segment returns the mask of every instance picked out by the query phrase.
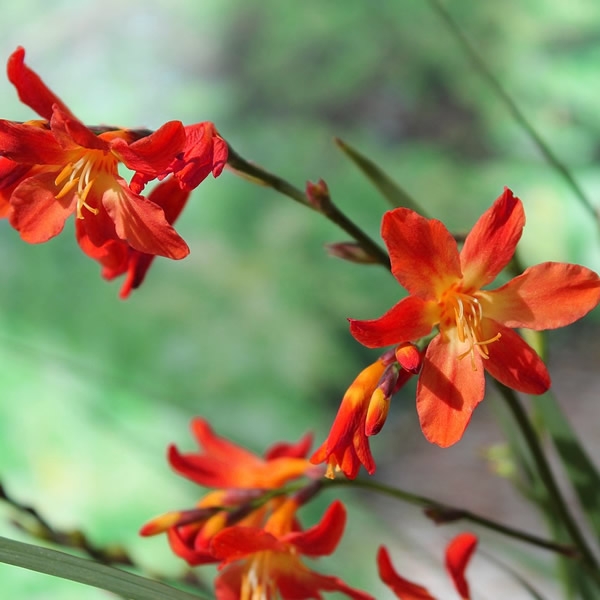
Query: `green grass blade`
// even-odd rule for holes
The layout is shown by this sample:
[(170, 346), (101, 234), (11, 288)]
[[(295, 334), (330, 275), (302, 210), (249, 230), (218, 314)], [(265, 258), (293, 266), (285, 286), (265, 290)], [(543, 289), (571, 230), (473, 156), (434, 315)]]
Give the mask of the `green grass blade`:
[(335, 143), (352, 161), (363, 173), (393, 207), (404, 207), (412, 209), (422, 215), (426, 216), (420, 206), (414, 201), (410, 195), (395, 182), (381, 169), (371, 160), (363, 155), (339, 138), (335, 138)]
[(132, 600), (196, 600), (207, 597), (194, 595), (152, 580), (89, 560), (51, 549), (30, 544), (6, 538), (0, 536), (0, 562), (73, 581), (105, 590)]
[(541, 420), (545, 428), (548, 432), (564, 467), (566, 473), (586, 516), (599, 541), (600, 539), (600, 474), (583, 447), (552, 393), (547, 393), (532, 399), (536, 413)]

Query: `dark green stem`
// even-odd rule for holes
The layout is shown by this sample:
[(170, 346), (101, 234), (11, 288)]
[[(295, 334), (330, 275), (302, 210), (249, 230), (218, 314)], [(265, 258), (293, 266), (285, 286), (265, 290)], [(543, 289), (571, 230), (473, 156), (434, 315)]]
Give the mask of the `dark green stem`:
[(600, 569), (594, 555), (588, 545), (576, 522), (570, 512), (566, 502), (547, 461), (536, 433), (526, 413), (513, 390), (497, 382), (497, 386), (522, 434), (528, 448), (536, 465), (538, 473), (548, 492), (549, 499), (557, 516), (561, 520), (580, 554), (584, 563), (596, 580), (600, 582)]
[(323, 489), (334, 486), (355, 487), (362, 488), (389, 496), (410, 504), (423, 507), (433, 520), (439, 523), (450, 522), (458, 520), (465, 520), (514, 539), (573, 558), (578, 556), (577, 550), (573, 547), (567, 546), (520, 531), (464, 509), (441, 503), (427, 497), (413, 494), (376, 481), (356, 479), (354, 480), (337, 479), (328, 481), (324, 484)]
[(331, 202), (327, 202), (319, 208), (310, 203), (304, 191), (294, 186), (283, 179), (242, 158), (229, 144), (228, 165), (234, 170), (259, 184), (270, 187), (284, 195), (305, 206), (322, 214), (329, 220), (337, 225), (352, 237), (375, 261), (389, 270), (391, 269), (389, 257), (386, 251), (353, 222)]
[(546, 160), (563, 178), (589, 213), (597, 220), (596, 210), (574, 178), (568, 169), (558, 158), (529, 122), (517, 105), (505, 90), (475, 48), (467, 38), (440, 0), (429, 0), (430, 4), (443, 21), (469, 58), (475, 69), (500, 99), (518, 124), (527, 132)]

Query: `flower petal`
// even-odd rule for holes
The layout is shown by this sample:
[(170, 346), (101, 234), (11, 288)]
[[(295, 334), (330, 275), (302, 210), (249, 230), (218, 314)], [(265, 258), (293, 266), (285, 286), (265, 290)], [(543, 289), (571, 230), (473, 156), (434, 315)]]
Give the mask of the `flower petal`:
[(439, 335), (432, 340), (427, 349), (417, 387), (417, 410), (424, 435), (431, 442), (443, 447), (448, 447), (460, 440), (471, 418), (474, 409), (483, 398), (485, 384), (484, 371), (481, 357), (476, 351), (459, 359), (458, 357), (470, 350), (467, 344), (459, 342), (451, 330), (446, 341)]
[(445, 561), (447, 570), (458, 592), (463, 600), (470, 600), (470, 595), (469, 587), (465, 577), (465, 572), (472, 555), (476, 548), (478, 541), (477, 537), (470, 533), (463, 533), (456, 536), (447, 546)]
[(336, 500), (327, 509), (319, 523), (304, 531), (289, 533), (281, 539), (285, 542), (292, 544), (297, 547), (300, 553), (309, 556), (320, 556), (329, 555), (333, 553), (337, 547), (345, 529), (346, 521), (346, 509), (341, 501)]
[(12, 212), (10, 218), (11, 225), (18, 230), (23, 240), (30, 243), (43, 243), (57, 235), (62, 231), (65, 221), (74, 212), (75, 200), (74, 194), (67, 195), (59, 200), (56, 199), (57, 190), (54, 184), (56, 173), (43, 173), (27, 178), (17, 186), (11, 197)]
[(528, 394), (542, 394), (550, 388), (550, 377), (544, 363), (534, 350), (514, 331), (490, 319), (483, 319), (482, 328), (485, 336), (489, 339), (498, 333), (502, 334), (499, 340), (488, 345), (489, 359), (484, 361), (484, 367), (493, 377), (508, 387)]
[(377, 562), (379, 575), (381, 579), (395, 594), (400, 600), (435, 600), (424, 587), (418, 585), (400, 576), (395, 570), (391, 562), (387, 549), (382, 545), (377, 552)]
[(439, 322), (439, 309), (434, 302), (424, 300), (418, 297), (410, 296), (403, 299), (378, 319), (368, 320), (359, 320), (349, 319), (350, 325), (350, 331), (357, 341), (370, 348), (381, 347), (416, 340), (430, 333), (433, 325)]
[(33, 123), (17, 123), (5, 120), (0, 120), (0, 155), (18, 163), (29, 165), (65, 165), (68, 161), (64, 150), (57, 142), (51, 131)]
[(102, 197), (102, 204), (113, 221), (116, 233), (120, 239), (127, 241), (129, 245), (136, 250), (149, 254), (158, 255), (173, 259), (181, 259), (189, 254), (188, 246), (166, 219), (163, 209), (150, 200), (133, 193), (121, 177), (114, 178), (118, 184), (105, 190)]
[(52, 115), (52, 109), (53, 105), (57, 105), (66, 113), (72, 116), (72, 114), (66, 106), (43, 82), (37, 74), (24, 64), (25, 51), (23, 47), (18, 47), (8, 59), (7, 70), (8, 78), (16, 88), (18, 93), (19, 99), (43, 117), (49, 121)]
[(503, 193), (485, 213), (481, 216), (467, 236), (460, 254), (460, 261), (464, 278), (464, 286), (478, 289), (491, 282), (509, 262), (514, 253), (525, 223), (525, 216), (521, 201), (515, 197), (510, 189), (505, 188)]
[(285, 552), (286, 546), (273, 535), (258, 527), (231, 526), (224, 529), (211, 538), (210, 548), (213, 555), (225, 564), (243, 558), (248, 555), (258, 552), (271, 551), (276, 551)]
[(529, 268), (523, 273), (496, 290), (486, 292), (481, 302), (485, 315), (511, 328), (523, 327), (536, 330), (552, 329), (568, 325), (581, 318), (600, 303), (600, 278), (595, 272), (580, 265), (550, 262), (546, 262)]
[(392, 268), (392, 272), (401, 285), (407, 289), (409, 293), (427, 299), (434, 299), (456, 279), (461, 277), (460, 261), (456, 242), (445, 226), (438, 220), (428, 219), (409, 209), (399, 208), (385, 213), (382, 223), (382, 235), (389, 252)]

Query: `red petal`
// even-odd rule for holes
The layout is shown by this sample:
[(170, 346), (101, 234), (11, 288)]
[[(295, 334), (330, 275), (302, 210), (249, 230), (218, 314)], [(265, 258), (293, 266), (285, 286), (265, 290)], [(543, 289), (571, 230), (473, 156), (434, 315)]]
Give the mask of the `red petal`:
[(285, 552), (286, 546), (279, 541), (275, 536), (257, 527), (251, 527), (233, 526), (222, 530), (213, 537), (210, 545), (211, 551), (215, 557), (227, 563), (238, 560), (256, 552), (271, 551), (276, 551)]
[(186, 140), (184, 128), (180, 121), (169, 121), (153, 133), (130, 144), (121, 138), (116, 138), (111, 141), (111, 147), (129, 169), (145, 174), (152, 178), (160, 176), (183, 149)]
[(301, 554), (312, 556), (320, 556), (332, 554), (336, 549), (343, 534), (346, 522), (346, 511), (344, 505), (338, 499), (330, 505), (319, 523), (303, 532), (294, 532), (282, 537), (282, 541), (292, 544), (298, 548)]
[(280, 442), (273, 445), (266, 451), (265, 458), (267, 461), (282, 457), (305, 458), (312, 444), (313, 436), (311, 433), (306, 433), (299, 441), (295, 443)]
[(382, 225), (382, 235), (389, 252), (394, 276), (411, 294), (427, 299), (437, 298), (443, 290), (449, 287), (453, 281), (461, 277), (460, 263), (456, 242), (441, 221), (425, 218), (413, 211), (405, 208), (399, 208), (388, 212), (384, 215)]
[(59, 165), (63, 166), (69, 162), (68, 157), (64, 150), (57, 142), (53, 133), (49, 130), (30, 124), (22, 124), (4, 120), (0, 120), (0, 155), (19, 163), (27, 165)]
[(378, 570), (381, 580), (402, 600), (436, 600), (425, 588), (407, 580), (397, 574), (391, 562), (387, 549), (383, 545), (378, 549), (377, 560)]
[(119, 177), (115, 179), (120, 185), (118, 189), (114, 187), (106, 189), (102, 197), (102, 204), (114, 222), (116, 234), (136, 250), (149, 254), (164, 256), (173, 259), (181, 259), (189, 254), (188, 246), (166, 219), (163, 209), (150, 200), (132, 193), (124, 180)]
[(24, 64), (25, 51), (23, 47), (18, 47), (8, 59), (7, 68), (8, 78), (16, 88), (21, 101), (30, 107), (40, 115), (49, 121), (52, 115), (52, 107), (56, 104), (66, 113), (72, 116), (68, 108), (64, 104), (43, 82), (37, 74)]
[(448, 545), (446, 551), (446, 567), (458, 592), (463, 600), (470, 600), (470, 593), (468, 584), (465, 578), (465, 572), (472, 555), (476, 548), (478, 541), (477, 537), (470, 533), (463, 533), (456, 536)]
[(66, 149), (71, 149), (75, 147), (79, 147), (94, 150), (101, 150), (108, 152), (110, 149), (108, 142), (96, 135), (80, 121), (67, 112), (62, 111), (59, 107), (55, 107), (52, 115), (51, 124), (52, 133), (56, 138), (61, 146)]
[(441, 335), (436, 336), (430, 343), (427, 349), (417, 387), (417, 410), (424, 435), (431, 442), (443, 447), (448, 447), (460, 440), (471, 418), (474, 409), (483, 398), (485, 384), (484, 371), (480, 355), (476, 352), (472, 355), (466, 355), (461, 359), (457, 358), (468, 350), (468, 345), (460, 342), (450, 332), (449, 339), (443, 342)]
[(552, 329), (568, 325), (581, 318), (600, 303), (600, 279), (596, 273), (579, 265), (561, 263), (547, 262), (528, 268), (524, 273), (510, 281), (499, 289), (485, 293), (482, 299), (483, 311), (485, 315), (511, 328), (523, 327), (536, 330)]
[(522, 202), (506, 187), (503, 193), (487, 211), (481, 216), (467, 236), (465, 243), (460, 254), (460, 260), (464, 277), (464, 286), (478, 289), (494, 280), (503, 268), (508, 264), (514, 253), (525, 223), (525, 217)]
[(482, 322), (484, 335), (489, 339), (500, 332), (501, 336), (499, 340), (488, 345), (489, 359), (484, 361), (483, 366), (491, 375), (506, 386), (525, 393), (534, 394), (542, 394), (550, 388), (550, 377), (542, 360), (532, 348), (514, 331), (492, 320), (486, 319)]
[(11, 225), (18, 230), (23, 240), (30, 243), (43, 243), (57, 235), (62, 231), (65, 221), (75, 211), (75, 198), (72, 193), (59, 201), (54, 197), (58, 191), (54, 185), (55, 173), (43, 173), (26, 179), (16, 188), (11, 197), (11, 203), (13, 210), (10, 219)]
[(403, 299), (378, 319), (370, 320), (359, 320), (349, 319), (351, 334), (362, 344), (368, 347), (381, 347), (415, 340), (429, 334), (434, 324), (439, 321), (439, 310), (436, 303), (412, 296)]

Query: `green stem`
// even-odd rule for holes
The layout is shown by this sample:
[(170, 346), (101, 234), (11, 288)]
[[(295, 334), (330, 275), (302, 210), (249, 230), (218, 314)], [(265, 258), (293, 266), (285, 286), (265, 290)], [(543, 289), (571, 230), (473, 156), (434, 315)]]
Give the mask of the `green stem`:
[(329, 480), (323, 485), (324, 489), (335, 486), (354, 487), (362, 488), (389, 496), (410, 504), (423, 507), (431, 514), (434, 521), (441, 523), (459, 520), (465, 520), (514, 539), (570, 557), (577, 557), (578, 553), (575, 548), (557, 543), (513, 528), (502, 524), (464, 509), (441, 503), (427, 497), (410, 493), (387, 485), (377, 481), (356, 479), (354, 480), (337, 479)]
[(558, 158), (529, 122), (523, 113), (506, 91), (475, 48), (443, 5), (440, 0), (429, 0), (430, 5), (443, 21), (469, 58), (475, 69), (488, 84), (503, 103), (518, 124), (523, 128), (533, 141), (549, 164), (560, 174), (575, 194), (587, 211), (596, 219), (599, 218), (594, 207), (576, 181), (569, 170)]
[(552, 504), (556, 514), (561, 520), (579, 552), (584, 563), (596, 580), (600, 582), (600, 569), (594, 555), (588, 545), (576, 522), (570, 512), (566, 502), (547, 461), (535, 431), (526, 413), (513, 390), (497, 382), (497, 386), (516, 422), (523, 436), (529, 450), (536, 465), (538, 473), (548, 492), (549, 499)]
[(389, 270), (391, 269), (389, 256), (386, 251), (344, 214), (331, 202), (326, 202), (320, 209), (312, 205), (303, 191), (281, 178), (242, 158), (229, 144), (228, 165), (234, 170), (248, 177), (257, 183), (271, 187), (282, 194), (303, 205), (322, 214), (328, 219), (337, 225), (352, 237), (375, 261)]

